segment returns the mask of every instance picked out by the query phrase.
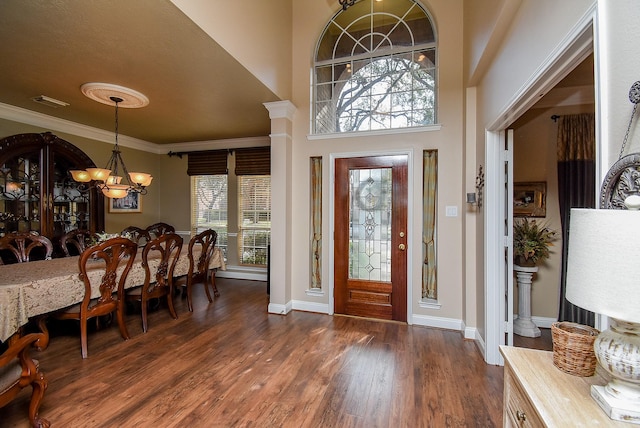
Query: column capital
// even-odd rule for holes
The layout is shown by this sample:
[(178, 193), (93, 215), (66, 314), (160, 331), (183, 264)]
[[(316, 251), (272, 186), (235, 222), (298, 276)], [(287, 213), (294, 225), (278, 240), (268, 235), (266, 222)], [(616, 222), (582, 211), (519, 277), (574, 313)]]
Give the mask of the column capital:
[(263, 104), (269, 112), (270, 119), (276, 119), (285, 118), (291, 121), (296, 110), (297, 110), (295, 106), (290, 101), (284, 100), (286, 101), (268, 102)]

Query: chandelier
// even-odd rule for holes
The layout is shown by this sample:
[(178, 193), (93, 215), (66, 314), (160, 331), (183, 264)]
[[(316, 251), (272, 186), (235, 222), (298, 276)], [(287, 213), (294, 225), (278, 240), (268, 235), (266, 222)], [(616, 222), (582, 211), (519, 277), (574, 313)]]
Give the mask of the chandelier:
[[(128, 193), (133, 192), (144, 194), (148, 193), (145, 187), (149, 186), (153, 178), (150, 174), (139, 172), (128, 172), (125, 164), (122, 158), (118, 143), (118, 104), (124, 100), (116, 96), (110, 96), (109, 98), (115, 105), (115, 144), (110, 158), (105, 168), (87, 168), (84, 170), (71, 170), (70, 172), (74, 180), (81, 183), (88, 183), (92, 181), (96, 182), (95, 186), (108, 198), (116, 199), (125, 197)], [(122, 183), (123, 175), (127, 184)], [(118, 174), (122, 171), (122, 175)]]

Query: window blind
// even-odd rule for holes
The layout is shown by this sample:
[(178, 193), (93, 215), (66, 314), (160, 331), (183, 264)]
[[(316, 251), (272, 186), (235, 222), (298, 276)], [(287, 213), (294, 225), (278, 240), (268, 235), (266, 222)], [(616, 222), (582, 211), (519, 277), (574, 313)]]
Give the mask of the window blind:
[(228, 150), (223, 150), (203, 151), (188, 153), (188, 166), (187, 173), (189, 176), (202, 175), (220, 175), (228, 173), (227, 164)]
[(243, 148), (235, 149), (235, 175), (239, 176), (248, 175), (270, 175), (270, 146), (263, 146), (265, 147)]

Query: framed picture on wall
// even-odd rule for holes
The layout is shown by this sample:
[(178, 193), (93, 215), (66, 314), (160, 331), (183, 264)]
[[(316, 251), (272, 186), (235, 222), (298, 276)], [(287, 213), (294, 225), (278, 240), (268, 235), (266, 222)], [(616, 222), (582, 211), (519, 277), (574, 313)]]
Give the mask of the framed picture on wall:
[(518, 183), (514, 183), (513, 208), (513, 213), (514, 217), (546, 217), (546, 182), (520, 182)]
[(109, 198), (109, 213), (142, 213), (142, 198), (140, 193), (134, 192), (129, 192), (126, 197), (115, 199)]

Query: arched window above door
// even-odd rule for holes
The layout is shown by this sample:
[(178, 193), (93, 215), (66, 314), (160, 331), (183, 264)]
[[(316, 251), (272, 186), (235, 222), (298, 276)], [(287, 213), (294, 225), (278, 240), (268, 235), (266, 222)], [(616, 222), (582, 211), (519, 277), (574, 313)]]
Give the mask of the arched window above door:
[(436, 66), (436, 33), (431, 19), (424, 8), (413, 0), (378, 1), (374, 0), (361, 0), (346, 10), (342, 10), (335, 15), (326, 27), (317, 45), (314, 68), (314, 116), (313, 133), (319, 134), (364, 131), (424, 126), (436, 123), (436, 89), (437, 85)]

